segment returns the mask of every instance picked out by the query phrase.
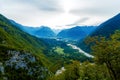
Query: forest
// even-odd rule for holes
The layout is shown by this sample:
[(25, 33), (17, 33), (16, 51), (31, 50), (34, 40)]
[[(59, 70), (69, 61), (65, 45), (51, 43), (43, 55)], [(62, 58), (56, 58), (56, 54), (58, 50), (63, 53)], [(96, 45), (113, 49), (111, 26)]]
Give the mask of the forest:
[(119, 80), (120, 78), (120, 49), (120, 32), (118, 29), (115, 33), (110, 36), (110, 38), (101, 37), (95, 36), (97, 37), (89, 37), (86, 41), (87, 44), (93, 44), (92, 48), (91, 46), (92, 52), (90, 53), (94, 55), (93, 61), (94, 60), (94, 62), (92, 62), (92, 63), (88, 61), (82, 62), (82, 63), (78, 61), (74, 61), (70, 64), (65, 66), (65, 72), (64, 70), (61, 74), (52, 76), (52, 77), (48, 79), (51, 80)]

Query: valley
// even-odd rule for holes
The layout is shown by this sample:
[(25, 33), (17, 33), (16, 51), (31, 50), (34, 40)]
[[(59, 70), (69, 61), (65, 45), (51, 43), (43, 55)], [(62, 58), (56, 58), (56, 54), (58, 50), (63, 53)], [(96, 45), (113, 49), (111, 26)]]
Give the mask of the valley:
[[(33, 27), (24, 26), (12, 20), (11, 20), (0, 14), (0, 80), (119, 80), (120, 76), (120, 70), (119, 72), (120, 66), (119, 67), (120, 61), (120, 40), (120, 14), (117, 15), (98, 26), (77, 26), (67, 29), (59, 30), (54, 32), (54, 30), (46, 26), (42, 26), (38, 27), (37, 28)], [(117, 27), (112, 27), (115, 26)]]

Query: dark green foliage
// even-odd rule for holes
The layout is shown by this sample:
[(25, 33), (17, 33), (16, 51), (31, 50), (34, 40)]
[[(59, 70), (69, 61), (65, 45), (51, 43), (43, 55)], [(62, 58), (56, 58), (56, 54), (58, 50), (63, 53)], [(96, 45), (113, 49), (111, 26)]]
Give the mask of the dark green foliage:
[(85, 62), (83, 63), (81, 63), (80, 70), (80, 76), (79, 80), (111, 80), (106, 67), (103, 65), (98, 65), (93, 63)]
[(74, 61), (73, 63), (68, 66), (65, 67), (66, 69), (65, 73), (64, 71), (65, 76), (65, 80), (75, 80), (79, 79), (80, 75), (79, 71), (80, 69), (80, 62)]
[[(66, 45), (68, 44), (62, 41), (58, 41), (54, 39), (43, 39), (43, 42), (44, 40), (47, 44), (45, 45), (49, 45), (46, 47), (48, 47), (44, 52), (47, 57), (48, 55), (49, 61), (50, 59), (53, 63), (54, 64), (50, 66), (50, 69), (54, 74), (56, 71), (57, 70), (63, 66), (67, 64), (70, 64), (73, 60), (77, 60), (82, 62), (87, 61), (87, 60), (92, 62), (92, 59), (87, 57), (84, 55), (80, 53), (76, 50), (75, 50), (70, 47)], [(57, 48), (63, 49), (62, 53), (60, 50), (56, 51)]]
[(99, 41), (97, 38), (95, 41), (96, 45), (92, 47), (93, 53), (96, 57), (95, 56), (95, 61), (100, 64), (106, 64), (107, 68), (108, 68), (109, 72), (110, 75), (113, 80), (119, 80), (120, 78), (120, 65), (119, 67), (120, 61), (120, 31), (116, 31), (115, 34), (111, 35), (109, 39), (104, 37), (99, 38)]
[(74, 61), (72, 64), (68, 65), (65, 67), (65, 71), (58, 75), (55, 75), (49, 78), (48, 80), (112, 80), (109, 75), (106, 67), (104, 66), (106, 65), (99, 65), (87, 62), (81, 63), (77, 61)]

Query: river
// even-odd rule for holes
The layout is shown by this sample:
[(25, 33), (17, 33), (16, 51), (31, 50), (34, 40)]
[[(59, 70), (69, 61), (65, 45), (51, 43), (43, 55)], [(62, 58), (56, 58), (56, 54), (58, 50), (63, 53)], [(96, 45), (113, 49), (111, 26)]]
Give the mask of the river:
[(74, 49), (78, 50), (79, 52), (79, 53), (83, 54), (88, 57), (94, 58), (94, 56), (89, 54), (89, 53), (86, 52), (81, 49), (75, 45), (70, 44), (66, 44), (69, 46), (73, 48)]
[[(94, 56), (89, 54), (90, 53), (87, 53), (75, 45), (70, 44), (66, 44), (69, 46), (73, 48), (74, 49), (78, 50), (80, 54), (83, 54), (88, 57), (94, 58)], [(64, 70), (65, 72), (65, 68), (63, 66), (61, 69), (56, 71), (56, 75), (58, 75), (62, 73)]]

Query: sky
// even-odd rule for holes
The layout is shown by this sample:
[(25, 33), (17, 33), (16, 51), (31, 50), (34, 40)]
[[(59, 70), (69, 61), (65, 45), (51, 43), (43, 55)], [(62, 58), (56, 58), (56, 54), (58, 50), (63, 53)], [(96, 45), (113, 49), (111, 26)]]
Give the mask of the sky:
[(116, 15), (120, 12), (120, 0), (0, 0), (0, 13), (8, 18), (13, 20), (16, 21), (16, 22), (26, 26), (37, 27), (44, 26), (48, 26), (55, 29), (60, 29), (73, 27), (78, 25), (79, 26), (95, 26), (99, 25), (103, 22)]

